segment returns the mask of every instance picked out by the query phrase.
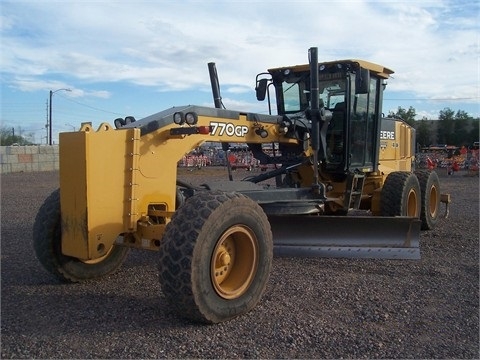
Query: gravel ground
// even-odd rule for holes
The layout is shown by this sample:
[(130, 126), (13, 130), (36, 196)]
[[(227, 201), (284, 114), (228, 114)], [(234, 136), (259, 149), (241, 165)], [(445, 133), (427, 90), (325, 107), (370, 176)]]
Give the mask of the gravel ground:
[[(304, 358), (394, 358), (479, 359), (479, 179), (458, 173), (450, 177), (440, 172), (442, 191), (452, 193), (450, 219), (440, 221), (436, 229), (421, 235), (422, 261), (392, 260), (312, 259), (275, 258), (267, 290), (260, 304), (246, 315), (225, 323), (209, 326), (193, 324), (179, 318), (169, 308), (160, 291), (156, 266), (156, 253), (136, 250), (131, 252), (120, 272), (98, 281), (70, 285), (57, 283), (38, 263), (32, 249), (32, 225), (37, 211), (46, 196), (58, 186), (58, 172), (5, 174), (1, 178), (1, 358)], [(204, 169), (190, 173), (197, 180), (206, 175)]]

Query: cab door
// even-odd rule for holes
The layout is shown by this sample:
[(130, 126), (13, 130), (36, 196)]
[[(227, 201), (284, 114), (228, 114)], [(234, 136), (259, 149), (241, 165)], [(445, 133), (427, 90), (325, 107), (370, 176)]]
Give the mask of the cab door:
[(349, 146), (348, 169), (362, 169), (362, 171), (372, 171), (376, 156), (375, 155), (379, 122), (378, 115), (379, 108), (378, 106), (377, 85), (378, 79), (371, 77), (369, 90), (367, 93), (355, 94), (353, 98), (351, 112), (349, 127)]

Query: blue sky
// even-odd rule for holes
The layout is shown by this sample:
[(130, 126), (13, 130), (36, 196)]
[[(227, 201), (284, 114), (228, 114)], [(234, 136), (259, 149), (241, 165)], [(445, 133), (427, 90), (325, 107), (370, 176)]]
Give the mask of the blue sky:
[(254, 90), (256, 74), (272, 67), (307, 63), (309, 47), (319, 47), (319, 61), (349, 58), (358, 58), (378, 63), (396, 71), (385, 92), (384, 113), (413, 106), (419, 118), (436, 119), (442, 109), (463, 110), (473, 117), (480, 117), (480, 2), (456, 0), (374, 1), (351, 0), (345, 1), (245, 1), (132, 1), (44, 1), (0, 0), (1, 58), (1, 125), (29, 135), (37, 143), (45, 143), (49, 92), (67, 88), (54, 93), (52, 106), (53, 140), (57, 142), (59, 132), (77, 130), (82, 122), (92, 122), (94, 126), (130, 115), (139, 119), (170, 107), (189, 104), (213, 106), (207, 63), (215, 61), (220, 80), (223, 102), (227, 108), (255, 112), (267, 112), (267, 104), (256, 102)]

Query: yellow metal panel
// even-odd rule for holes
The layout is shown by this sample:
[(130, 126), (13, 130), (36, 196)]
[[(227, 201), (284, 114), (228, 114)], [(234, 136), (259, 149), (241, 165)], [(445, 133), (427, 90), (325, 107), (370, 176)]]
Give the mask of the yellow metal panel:
[(407, 128), (405, 124), (401, 123), (397, 123), (399, 129), (400, 137), (399, 141), (401, 142), (400, 147), (400, 158), (403, 159), (408, 156), (410, 148), (410, 140), (408, 136), (407, 135)]
[(86, 133), (82, 132), (76, 133), (60, 133), (60, 174), (62, 233), (62, 252), (67, 255), (77, 256), (81, 258), (88, 258), (88, 247), (87, 234), (88, 230), (87, 217), (86, 164), (85, 158), (86, 144)]
[(125, 231), (126, 224), (130, 224), (127, 211), (132, 208), (131, 204), (134, 200), (132, 180), (135, 169), (133, 152), (136, 129), (121, 131), (116, 131), (103, 124), (98, 131), (82, 131), (74, 133), (60, 133), (60, 177), (62, 220), (62, 252), (66, 255), (72, 256), (82, 259), (94, 259), (103, 255), (110, 249), (118, 235)]
[(370, 210), (374, 216), (378, 216), (381, 215), (381, 188), (378, 188), (372, 193), (371, 206)]

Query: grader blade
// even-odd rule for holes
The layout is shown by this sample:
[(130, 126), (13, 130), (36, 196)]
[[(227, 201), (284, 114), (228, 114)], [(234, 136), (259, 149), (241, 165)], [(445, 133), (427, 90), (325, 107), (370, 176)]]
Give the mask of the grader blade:
[(327, 216), (268, 216), (272, 228), (275, 256), (290, 257), (319, 257), (342, 258), (389, 259), (408, 259), (415, 260), (420, 259), (419, 239), (421, 222), (419, 220), (407, 217), (389, 217)]

